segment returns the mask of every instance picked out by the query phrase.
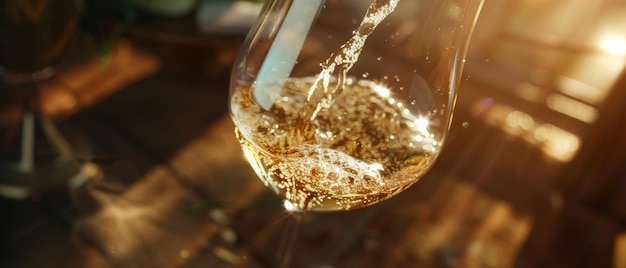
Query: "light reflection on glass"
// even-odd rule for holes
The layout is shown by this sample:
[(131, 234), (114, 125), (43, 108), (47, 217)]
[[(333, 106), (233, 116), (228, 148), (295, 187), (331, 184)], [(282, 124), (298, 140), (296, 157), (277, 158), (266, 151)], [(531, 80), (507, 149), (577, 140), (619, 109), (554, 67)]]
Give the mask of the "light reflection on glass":
[(283, 205), (283, 206), (286, 210), (291, 212), (298, 211), (300, 210), (290, 202), (288, 200), (284, 200)]
[[(374, 91), (378, 93), (381, 97), (387, 98), (389, 97), (391, 93), (389, 89), (383, 85), (377, 84), (375, 84), (374, 88), (373, 86)], [(390, 99), (390, 103), (391, 101), (393, 99)], [(393, 104), (392, 102), (391, 104)]]
[(414, 122), (419, 132), (420, 131), (424, 136), (428, 136), (430, 134), (428, 131), (428, 127), (430, 124), (429, 120), (427, 118), (423, 118), (417, 118)]

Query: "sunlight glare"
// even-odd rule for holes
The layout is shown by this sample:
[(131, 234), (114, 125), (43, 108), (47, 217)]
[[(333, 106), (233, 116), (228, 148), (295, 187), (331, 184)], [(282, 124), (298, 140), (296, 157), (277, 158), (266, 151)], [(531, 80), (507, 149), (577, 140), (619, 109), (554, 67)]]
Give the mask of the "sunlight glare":
[(300, 209), (289, 201), (288, 200), (284, 200), (283, 205), (286, 210), (290, 212), (292, 212), (299, 211)]
[(375, 92), (377, 92), (381, 97), (388, 98), (391, 94), (390, 89), (382, 85), (375, 84), (373, 88)]
[(421, 117), (416, 119), (415, 118), (414, 122), (418, 130), (424, 134), (428, 134), (428, 131), (427, 131), (429, 124), (430, 126), (430, 122), (427, 118)]
[(602, 39), (601, 44), (602, 49), (603, 49), (607, 52), (614, 55), (626, 55), (626, 41), (623, 37), (616, 35), (609, 35)]

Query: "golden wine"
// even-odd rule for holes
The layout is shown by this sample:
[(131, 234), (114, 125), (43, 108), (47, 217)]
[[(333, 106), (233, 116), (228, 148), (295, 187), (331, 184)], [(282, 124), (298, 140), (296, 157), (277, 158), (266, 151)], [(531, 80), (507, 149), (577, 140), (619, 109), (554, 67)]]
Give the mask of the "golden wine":
[[(289, 80), (272, 86), (266, 85), (262, 88), (245, 87), (237, 89), (231, 98), (231, 111), (236, 127), (237, 137), (249, 162), (266, 186), (271, 188), (300, 210), (330, 211), (335, 210), (344, 210), (371, 205), (395, 195), (414, 183), (429, 170), (441, 148), (438, 134), (429, 132), (428, 120), (412, 113), (410, 107), (394, 98), (390, 90), (382, 85), (366, 80), (344, 79), (344, 89), (335, 95), (332, 103), (317, 110), (314, 120), (308, 121), (305, 127), (296, 127), (302, 120), (300, 112), (307, 103), (307, 96), (317, 78), (310, 77)], [(268, 109), (259, 106), (253, 98), (252, 90), (274, 92), (274, 104)]]

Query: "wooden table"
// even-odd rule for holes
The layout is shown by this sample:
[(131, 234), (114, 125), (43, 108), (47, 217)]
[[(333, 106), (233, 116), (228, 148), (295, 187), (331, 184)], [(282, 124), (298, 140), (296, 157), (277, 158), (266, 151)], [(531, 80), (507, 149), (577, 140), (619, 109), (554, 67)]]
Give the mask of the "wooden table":
[[(72, 144), (79, 159), (96, 163), (103, 172), (103, 177), (71, 192), (64, 190), (23, 201), (0, 199), (3, 237), (0, 267), (271, 267), (282, 221), (286, 215), (279, 206), (279, 200), (265, 189), (244, 160), (233, 134), (233, 126), (227, 114), (228, 64), (236, 45), (219, 53), (227, 56), (205, 75), (186, 77), (172, 67), (171, 58), (143, 49), (134, 42), (122, 40), (110, 62), (101, 67), (96, 59), (67, 71), (44, 87), (45, 111), (58, 121), (60, 128)], [(306, 215), (296, 246), (293, 267), (459, 267), (532, 267), (546, 259), (528, 253), (535, 253), (528, 241), (539, 222), (548, 227), (539, 230), (557, 229), (560, 218), (551, 212), (539, 214), (499, 195), (485, 192), (482, 185), (458, 177), (449, 167), (464, 166), (461, 162), (439, 165), (418, 183), (400, 195), (375, 206), (350, 212)], [(592, 220), (608, 232), (598, 233), (600, 238), (608, 238), (621, 230), (614, 223), (598, 220)], [(2, 118), (10, 121), (15, 115), (15, 110), (6, 108)], [(596, 255), (600, 264), (611, 263), (611, 256)], [(444, 155), (443, 160), (454, 159), (451, 152)], [(613, 245), (603, 240), (594, 244)], [(568, 263), (555, 258), (553, 263)]]

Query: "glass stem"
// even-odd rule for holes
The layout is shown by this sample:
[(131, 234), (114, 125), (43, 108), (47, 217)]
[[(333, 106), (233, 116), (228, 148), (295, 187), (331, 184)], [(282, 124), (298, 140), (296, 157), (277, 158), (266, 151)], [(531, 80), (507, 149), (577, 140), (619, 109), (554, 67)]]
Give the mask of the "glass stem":
[(283, 224), (284, 228), (281, 232), (281, 236), (278, 248), (276, 255), (277, 267), (286, 268), (290, 266), (293, 255), (296, 240), (299, 234), (299, 230), (302, 224), (302, 220), (305, 216), (305, 212), (299, 211), (292, 211), (289, 217), (286, 218)]

